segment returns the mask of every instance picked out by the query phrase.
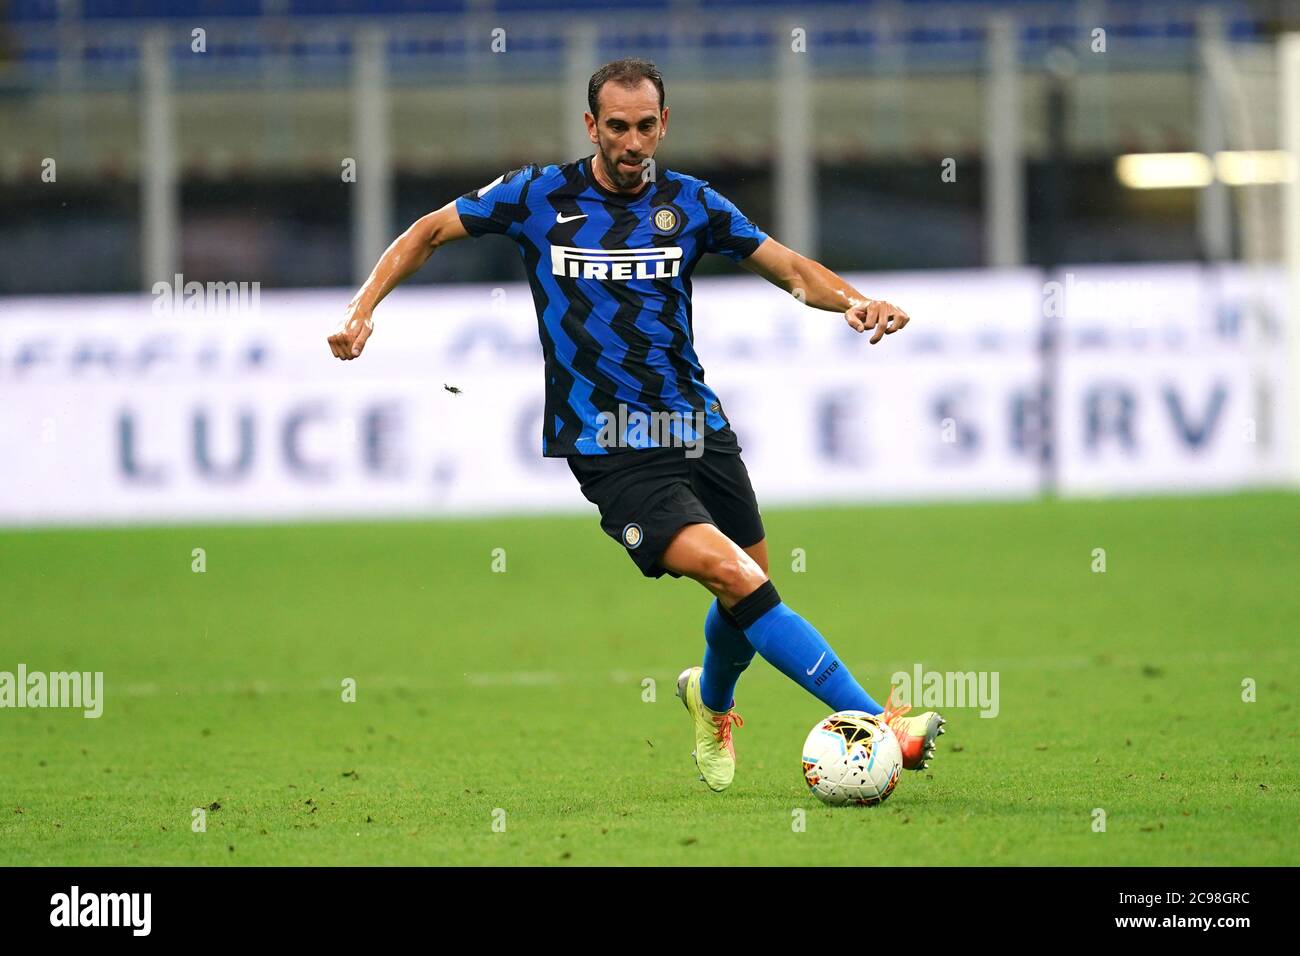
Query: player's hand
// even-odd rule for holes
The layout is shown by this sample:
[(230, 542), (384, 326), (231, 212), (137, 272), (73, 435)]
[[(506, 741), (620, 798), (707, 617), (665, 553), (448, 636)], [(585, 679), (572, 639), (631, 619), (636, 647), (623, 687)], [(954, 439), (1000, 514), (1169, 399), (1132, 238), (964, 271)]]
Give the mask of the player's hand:
[(373, 321), (370, 315), (350, 307), (337, 332), (327, 337), (333, 356), (342, 360), (350, 360), (360, 355), (373, 329)]
[(869, 300), (865, 303), (851, 307), (843, 314), (849, 326), (859, 333), (874, 329), (870, 344), (877, 344), (884, 335), (891, 334), (902, 329), (911, 320), (906, 312), (883, 300)]

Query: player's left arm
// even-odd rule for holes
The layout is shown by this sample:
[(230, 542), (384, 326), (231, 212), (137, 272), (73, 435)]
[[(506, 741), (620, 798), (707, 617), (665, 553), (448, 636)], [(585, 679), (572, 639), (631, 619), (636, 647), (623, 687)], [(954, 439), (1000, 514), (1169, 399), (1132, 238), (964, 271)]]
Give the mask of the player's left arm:
[(901, 330), (909, 321), (908, 313), (886, 301), (871, 299), (857, 291), (851, 284), (818, 262), (801, 255), (768, 236), (753, 253), (740, 261), (744, 267), (793, 295), (810, 307), (842, 313), (848, 325), (859, 333), (872, 329), (871, 345), (879, 342), (883, 336)]

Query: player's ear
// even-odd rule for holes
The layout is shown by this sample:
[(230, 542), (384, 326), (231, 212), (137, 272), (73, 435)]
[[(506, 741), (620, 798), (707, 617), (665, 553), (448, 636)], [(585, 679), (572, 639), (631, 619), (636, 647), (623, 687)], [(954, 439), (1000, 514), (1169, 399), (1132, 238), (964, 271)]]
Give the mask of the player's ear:
[(599, 143), (596, 118), (589, 112), (584, 112), (584, 120), (586, 124), (590, 142), (594, 145), (598, 145)]
[(669, 109), (665, 106), (661, 114), (660, 139), (664, 138), (667, 134), (669, 113)]

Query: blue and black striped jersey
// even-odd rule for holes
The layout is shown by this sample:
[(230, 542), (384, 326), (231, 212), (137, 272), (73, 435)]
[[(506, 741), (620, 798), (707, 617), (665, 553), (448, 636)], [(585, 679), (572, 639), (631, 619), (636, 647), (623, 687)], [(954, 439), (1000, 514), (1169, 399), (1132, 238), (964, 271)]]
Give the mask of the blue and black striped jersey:
[[(460, 218), (469, 235), (504, 234), (518, 243), (526, 268), (538, 317), (546, 378), (543, 454), (551, 457), (604, 454), (624, 448), (654, 447), (667, 443), (635, 426), (639, 415), (673, 420), (673, 435), (689, 442), (727, 427), (717, 394), (708, 386), (693, 344), (691, 274), (704, 253), (718, 253), (740, 262), (768, 237), (703, 180), (663, 169), (635, 196), (606, 191), (593, 176), (590, 157), (563, 165), (523, 166), (456, 200)], [(619, 433), (611, 443), (611, 424)]]

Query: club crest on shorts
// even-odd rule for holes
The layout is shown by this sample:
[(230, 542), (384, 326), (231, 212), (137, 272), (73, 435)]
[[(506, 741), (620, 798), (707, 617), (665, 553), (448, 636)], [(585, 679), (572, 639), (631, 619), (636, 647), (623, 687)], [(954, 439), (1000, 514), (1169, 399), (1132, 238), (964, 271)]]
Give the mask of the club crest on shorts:
[(635, 523), (629, 523), (623, 530), (621, 534), (622, 541), (629, 550), (636, 549), (643, 539), (643, 533), (641, 527)]

